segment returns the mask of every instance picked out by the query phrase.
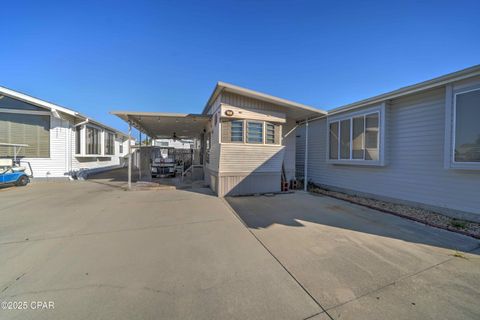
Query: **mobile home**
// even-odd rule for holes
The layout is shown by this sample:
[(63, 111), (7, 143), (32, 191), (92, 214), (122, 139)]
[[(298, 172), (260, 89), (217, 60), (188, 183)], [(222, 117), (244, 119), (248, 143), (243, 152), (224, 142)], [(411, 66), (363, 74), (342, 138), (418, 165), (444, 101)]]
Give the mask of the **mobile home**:
[(57, 178), (78, 177), (90, 173), (122, 166), (128, 149), (127, 135), (70, 109), (23, 94), (0, 86), (0, 157), (7, 158), (13, 157), (15, 151), (11, 144), (29, 145), (21, 148), (18, 157), (23, 164), (27, 163), (31, 164), (31, 174), (36, 178)]
[[(327, 188), (358, 195), (433, 209), (441, 212), (479, 221), (480, 217), (480, 65), (331, 110), (323, 117), (309, 121), (308, 128), (303, 122), (297, 131), (297, 175), (302, 178), (306, 175), (308, 181)], [(305, 162), (305, 148), (308, 148), (308, 157)]]
[(295, 178), (295, 130), (299, 121), (326, 115), (325, 111), (223, 82), (219, 82), (212, 93), (201, 114), (187, 114), (117, 111), (111, 112), (154, 139), (170, 138), (174, 136), (179, 139), (200, 139), (201, 147), (198, 165), (202, 165), (205, 183), (219, 196), (277, 192), (281, 191), (281, 181), (288, 182)]

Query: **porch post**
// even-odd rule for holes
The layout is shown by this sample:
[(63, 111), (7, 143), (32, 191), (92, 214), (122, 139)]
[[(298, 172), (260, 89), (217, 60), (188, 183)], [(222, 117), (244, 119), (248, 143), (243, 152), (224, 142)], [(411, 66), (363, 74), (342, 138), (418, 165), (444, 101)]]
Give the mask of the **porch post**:
[(308, 177), (308, 144), (309, 124), (308, 119), (307, 117), (305, 124), (305, 145), (304, 164), (304, 191), (307, 191)]
[(139, 131), (139, 146), (138, 161), (139, 179), (141, 182), (142, 180), (141, 161), (141, 156), (142, 138), (142, 134), (140, 130)]
[(128, 125), (129, 123), (128, 134), (128, 188), (130, 191), (131, 187), (131, 171), (132, 163), (131, 144), (131, 123), (129, 120)]

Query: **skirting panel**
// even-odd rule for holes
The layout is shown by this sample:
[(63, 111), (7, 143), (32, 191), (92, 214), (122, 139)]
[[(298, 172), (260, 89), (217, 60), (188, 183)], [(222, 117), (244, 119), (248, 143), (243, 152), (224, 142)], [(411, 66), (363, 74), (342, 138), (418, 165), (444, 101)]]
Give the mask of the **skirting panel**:
[(221, 197), (225, 196), (244, 195), (260, 193), (279, 192), (281, 189), (281, 174), (274, 172), (272, 173), (253, 173), (246, 175), (225, 175), (225, 173), (218, 177), (217, 186), (218, 184), (217, 194)]

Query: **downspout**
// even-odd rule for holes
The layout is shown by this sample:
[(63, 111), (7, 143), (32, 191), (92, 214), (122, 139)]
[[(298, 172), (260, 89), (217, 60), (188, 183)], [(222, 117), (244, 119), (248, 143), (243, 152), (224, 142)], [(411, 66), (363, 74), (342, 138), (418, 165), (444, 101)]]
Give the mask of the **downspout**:
[(304, 164), (304, 189), (305, 193), (307, 191), (308, 177), (308, 143), (309, 123), (309, 119), (307, 118), (305, 122), (305, 145)]
[(131, 145), (131, 123), (132, 122), (128, 121), (129, 126), (128, 131), (128, 189), (131, 190), (131, 171), (132, 164)]

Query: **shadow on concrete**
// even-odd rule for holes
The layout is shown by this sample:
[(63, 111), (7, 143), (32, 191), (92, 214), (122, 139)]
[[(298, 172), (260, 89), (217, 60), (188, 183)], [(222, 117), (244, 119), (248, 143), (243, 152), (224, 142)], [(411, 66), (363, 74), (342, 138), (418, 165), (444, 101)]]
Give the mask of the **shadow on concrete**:
[[(214, 195), (212, 191), (206, 186), (205, 186), (203, 181), (192, 181), (187, 178), (181, 178), (177, 177), (169, 178), (152, 178), (152, 181), (146, 182), (140, 181), (138, 173), (138, 170), (132, 170), (132, 190), (136, 191), (147, 190), (180, 190), (208, 195)], [(120, 168), (117, 169), (106, 171), (88, 176), (88, 181), (113, 187), (125, 190), (128, 190), (128, 168)]]
[(471, 251), (479, 248), (480, 242), (476, 239), (445, 230), (432, 227), (416, 222), (333, 198), (308, 194), (303, 192), (271, 196), (233, 197), (226, 197), (227, 201), (247, 226), (253, 229), (266, 229), (274, 225), (281, 225), (291, 227), (305, 227), (305, 222), (338, 228), (411, 242), (464, 251)]

